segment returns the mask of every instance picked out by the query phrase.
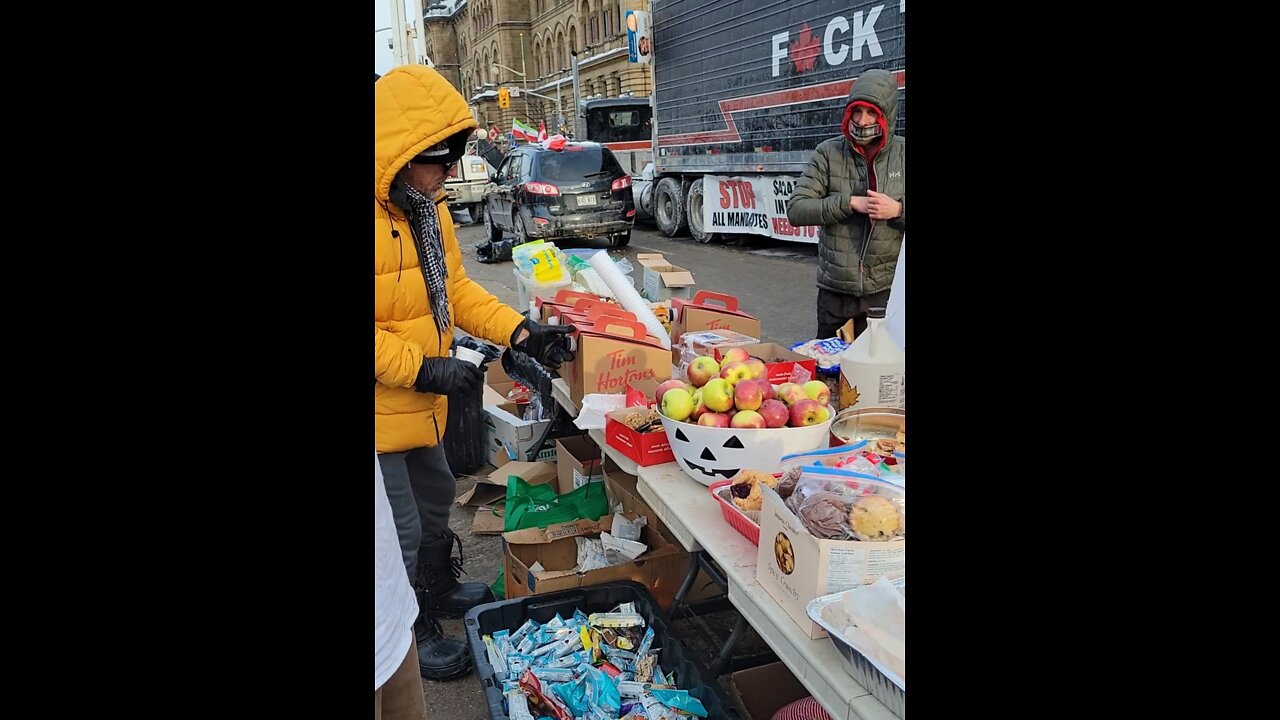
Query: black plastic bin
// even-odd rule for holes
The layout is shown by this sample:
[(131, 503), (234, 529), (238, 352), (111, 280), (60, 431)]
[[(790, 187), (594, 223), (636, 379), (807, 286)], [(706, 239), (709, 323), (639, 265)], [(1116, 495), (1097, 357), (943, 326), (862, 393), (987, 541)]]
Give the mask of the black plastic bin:
[(467, 613), (464, 621), (467, 639), (476, 672), (494, 720), (506, 720), (501, 678), (494, 677), (494, 671), (487, 658), (481, 636), (505, 629), (514, 632), (530, 618), (540, 623), (548, 622), (558, 613), (563, 617), (571, 617), (577, 608), (588, 614), (611, 611), (621, 603), (633, 602), (637, 611), (655, 631), (654, 646), (659, 649), (659, 662), (664, 672), (675, 673), (678, 688), (687, 691), (702, 702), (710, 719), (741, 720), (739, 716), (704, 666), (688, 656), (684, 647), (672, 634), (670, 621), (643, 585), (628, 580), (541, 595), (535, 595), (478, 606)]

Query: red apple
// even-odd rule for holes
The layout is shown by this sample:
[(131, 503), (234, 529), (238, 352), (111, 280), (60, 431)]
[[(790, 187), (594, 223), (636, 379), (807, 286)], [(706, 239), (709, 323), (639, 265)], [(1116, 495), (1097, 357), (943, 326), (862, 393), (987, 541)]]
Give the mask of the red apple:
[(766, 427), (771, 428), (781, 428), (786, 426), (790, 418), (790, 412), (786, 405), (782, 401), (775, 399), (768, 399), (763, 402), (761, 407), (758, 412), (765, 420)]
[(765, 379), (767, 370), (764, 361), (753, 357), (745, 361), (751, 373), (751, 377), (757, 379)]
[(747, 428), (762, 429), (766, 427), (764, 418), (758, 413), (753, 410), (740, 410), (732, 418), (730, 422), (730, 427), (737, 428)]
[(767, 379), (760, 379), (764, 393), (764, 400), (776, 399), (777, 397), (774, 387)]
[(695, 388), (699, 388), (705, 385), (709, 380), (718, 376), (721, 370), (720, 366), (713, 358), (706, 356), (700, 356), (693, 360), (686, 371), (689, 380)]
[(750, 368), (743, 362), (732, 362), (721, 366), (720, 377), (728, 382), (732, 385), (736, 386), (738, 382), (751, 378)]
[(721, 366), (733, 362), (745, 362), (751, 357), (744, 348), (738, 347), (734, 347), (726, 351), (723, 355), (721, 361)]
[(776, 397), (784, 402), (790, 407), (794, 407), (797, 403), (808, 398), (801, 386), (797, 384), (788, 382), (781, 385), (776, 389)]
[(694, 409), (690, 416), (690, 419), (697, 421), (704, 413), (712, 412), (706, 406), (702, 397), (702, 388), (698, 388), (693, 392), (692, 397), (694, 404)]
[(829, 417), (829, 412), (827, 408), (815, 400), (807, 398), (792, 405), (790, 412), (791, 426), (796, 427), (810, 426), (825, 423)]
[(807, 397), (816, 401), (823, 405), (829, 405), (830, 390), (826, 383), (820, 380), (812, 380), (805, 383), (802, 388)]
[(677, 379), (670, 379), (660, 384), (655, 392), (655, 402), (660, 406), (664, 395), (668, 390), (677, 388), (687, 390), (685, 391), (692, 393), (693, 389), (688, 386), (685, 382)]
[(701, 415), (698, 419), (697, 424), (701, 426), (725, 428), (730, 427), (730, 418), (727, 414), (708, 412)]
[(739, 411), (755, 410), (759, 409), (764, 399), (760, 381), (752, 379), (741, 380), (734, 388), (735, 406)]

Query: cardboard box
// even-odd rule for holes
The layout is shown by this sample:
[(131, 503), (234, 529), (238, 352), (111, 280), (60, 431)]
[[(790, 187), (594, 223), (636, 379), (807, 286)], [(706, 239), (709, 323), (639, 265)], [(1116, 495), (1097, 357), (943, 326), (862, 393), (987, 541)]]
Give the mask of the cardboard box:
[[(799, 382), (800, 385), (816, 376), (816, 360), (795, 352), (776, 343), (763, 342), (750, 345), (740, 346), (752, 356), (760, 359), (765, 362), (767, 379), (774, 385), (796, 381), (792, 379), (796, 367), (802, 367), (809, 375)], [(720, 362), (727, 348), (716, 348), (715, 358)], [(805, 375), (800, 373), (800, 378)]]
[(882, 576), (893, 578), (905, 575), (905, 541), (873, 542), (824, 540), (813, 537), (772, 488), (762, 487), (763, 504), (757, 562), (757, 580), (797, 624), (813, 639), (826, 638), (827, 632), (808, 618), (806, 607), (814, 598), (848, 589), (859, 584), (870, 584)]
[(770, 664), (732, 673), (730, 677), (730, 695), (739, 703), (746, 714), (746, 720), (772, 720), (774, 714), (787, 705), (811, 695), (801, 682), (791, 673), (784, 663), (777, 662)]
[(691, 295), (695, 282), (692, 275), (688, 270), (670, 263), (659, 253), (639, 253), (636, 260), (643, 266), (643, 296), (651, 301), (665, 301), (673, 298), (688, 299)]
[[(498, 467), (512, 460), (527, 460), (528, 452), (553, 420), (533, 421), (526, 421), (509, 411), (497, 406), (485, 406), (486, 445), (492, 452), (491, 463)], [(552, 462), (556, 460), (556, 443), (548, 443), (535, 459)]]
[[(610, 509), (620, 504), (625, 509), (646, 517), (647, 524), (661, 533), (666, 540), (677, 547), (681, 546), (639, 493), (637, 477), (623, 471), (606, 456), (602, 468)], [(700, 570), (686, 598), (686, 602), (693, 603), (723, 596), (723, 592), (706, 574), (704, 570)], [(681, 582), (688, 569), (687, 565), (681, 575)]]
[(610, 412), (606, 415), (605, 440), (608, 445), (641, 466), (651, 466), (675, 461), (675, 456), (666, 432), (660, 428), (657, 432), (638, 433), (621, 421), (636, 410), (624, 409)]
[(504, 508), (509, 475), (516, 475), (531, 485), (545, 484), (554, 481), (557, 477), (556, 467), (547, 462), (534, 462), (512, 461), (505, 464), (487, 476), (479, 479), (473, 488), (457, 497), (456, 501), (458, 505), (475, 507), (476, 511), (471, 530), (474, 535), (492, 535), (501, 534), (504, 529), (504, 518), (502, 512)]
[(557, 490), (558, 494), (566, 494), (589, 482), (603, 482), (601, 450), (586, 435), (563, 438), (556, 440), (558, 481)]
[[(663, 609), (669, 608), (689, 563), (689, 555), (678, 546), (668, 541), (658, 530), (647, 525), (642, 529), (641, 540), (650, 547), (646, 552), (631, 562), (581, 573), (571, 570), (577, 565), (577, 536), (598, 537), (600, 532), (612, 529), (613, 513), (594, 521), (582, 520), (550, 526), (544, 529), (533, 528), (504, 533), (504, 568), (506, 596), (509, 599), (623, 580), (633, 580), (646, 586)], [(535, 563), (541, 563), (543, 571), (529, 571)], [(638, 517), (637, 513), (627, 512), (629, 520)]]
[(711, 330), (715, 331), (726, 330), (757, 338), (762, 337), (760, 321), (739, 309), (738, 299), (731, 295), (703, 290), (698, 290), (691, 300), (673, 299), (672, 304), (675, 314), (671, 333), (673, 343), (678, 342), (684, 333)]
[(562, 365), (561, 375), (569, 385), (571, 399), (579, 406), (585, 393), (625, 393), (628, 382), (649, 378), (660, 382), (671, 377), (670, 355), (656, 340), (648, 336), (644, 325), (636, 321), (613, 317), (602, 316), (594, 324), (578, 326), (572, 336), (575, 342), (575, 359)]

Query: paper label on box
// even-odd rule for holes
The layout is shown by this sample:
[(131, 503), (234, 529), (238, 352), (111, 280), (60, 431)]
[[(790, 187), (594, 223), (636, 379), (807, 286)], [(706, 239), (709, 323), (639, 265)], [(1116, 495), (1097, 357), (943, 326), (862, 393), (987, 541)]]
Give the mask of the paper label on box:
[(825, 594), (830, 594), (846, 590), (861, 584), (867, 554), (867, 550), (833, 547), (829, 550)]
[(829, 551), (825, 595), (844, 591), (856, 586), (872, 582), (884, 575), (900, 573), (905, 570), (905, 543), (889, 543), (897, 547), (870, 550), (833, 547)]
[(602, 482), (603, 478), (596, 477), (589, 475), (584, 475), (575, 467), (572, 472), (573, 480), (573, 488), (577, 489), (590, 482)]

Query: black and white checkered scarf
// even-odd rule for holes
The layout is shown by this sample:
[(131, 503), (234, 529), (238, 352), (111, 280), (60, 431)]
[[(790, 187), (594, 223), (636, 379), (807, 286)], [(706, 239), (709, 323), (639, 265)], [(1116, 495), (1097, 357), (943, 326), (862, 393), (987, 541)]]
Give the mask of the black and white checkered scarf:
[(392, 184), (391, 199), (404, 210), (409, 221), (438, 331), (443, 333), (451, 326), (447, 290), (447, 269), (437, 207), (433, 200), (406, 183), (397, 181)]

